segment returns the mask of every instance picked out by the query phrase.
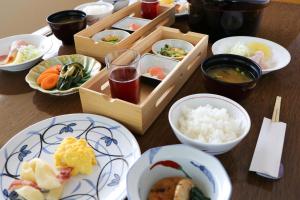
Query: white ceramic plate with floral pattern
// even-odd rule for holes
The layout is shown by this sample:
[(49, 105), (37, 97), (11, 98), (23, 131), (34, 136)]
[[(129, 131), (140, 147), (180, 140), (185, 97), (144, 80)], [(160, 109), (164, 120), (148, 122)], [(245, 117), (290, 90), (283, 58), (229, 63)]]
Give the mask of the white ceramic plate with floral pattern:
[(3, 146), (0, 151), (0, 199), (8, 199), (10, 193), (8, 189), (9, 185), (14, 179), (19, 177), (20, 165), (22, 161), (26, 161), (38, 157), (44, 160), (54, 166), (53, 154), (60, 143), (65, 137), (72, 136), (79, 138), (85, 138), (96, 154), (97, 163), (91, 175), (79, 175), (71, 178), (66, 184), (61, 199), (69, 200), (73, 199), (80, 200), (119, 200), (126, 197), (126, 176), (129, 169), (140, 156), (140, 148), (134, 136), (122, 125), (115, 121), (105, 117), (89, 114), (70, 114), (58, 116), (41, 121), (21, 131)]

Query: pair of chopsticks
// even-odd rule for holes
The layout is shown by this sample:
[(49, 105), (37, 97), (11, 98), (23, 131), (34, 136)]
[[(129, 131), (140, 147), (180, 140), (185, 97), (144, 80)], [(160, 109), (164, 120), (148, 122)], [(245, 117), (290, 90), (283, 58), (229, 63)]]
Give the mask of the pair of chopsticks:
[(281, 99), (282, 99), (279, 95), (278, 97), (277, 95), (276, 100), (273, 112), (272, 118), (272, 122), (279, 122), (280, 111), (281, 103)]

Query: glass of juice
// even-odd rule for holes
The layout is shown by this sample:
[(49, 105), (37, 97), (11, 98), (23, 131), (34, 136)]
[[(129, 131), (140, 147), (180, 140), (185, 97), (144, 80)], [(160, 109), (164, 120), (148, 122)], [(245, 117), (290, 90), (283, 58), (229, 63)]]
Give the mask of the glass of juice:
[(125, 49), (127, 50), (123, 50), (115, 51), (106, 55), (105, 60), (106, 66), (108, 71), (108, 75), (111, 94), (112, 98), (118, 98), (135, 104), (139, 104), (140, 94), (140, 73), (139, 66), (140, 56), (138, 52), (131, 50)]
[(150, 19), (154, 19), (158, 14), (159, 4), (159, 0), (142, 0), (141, 3), (141, 14), (143, 18)]

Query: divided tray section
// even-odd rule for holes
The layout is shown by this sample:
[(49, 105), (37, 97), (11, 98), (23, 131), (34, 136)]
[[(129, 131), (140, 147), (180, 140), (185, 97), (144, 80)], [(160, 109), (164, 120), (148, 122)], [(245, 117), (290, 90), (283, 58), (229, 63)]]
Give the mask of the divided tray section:
[(81, 86), (79, 90), (82, 106), (84, 112), (100, 114), (114, 119), (124, 124), (125, 125), (136, 134), (144, 134), (145, 132), (150, 126), (162, 111), (206, 57), (208, 41), (208, 36), (202, 34), (190, 32), (184, 34), (176, 29), (165, 27), (160, 27), (130, 48), (137, 51), (142, 55), (146, 53), (152, 53), (151, 50), (152, 45), (156, 42), (165, 39), (179, 39), (187, 41), (194, 45), (194, 47), (174, 68), (157, 86), (141, 81), (141, 89), (140, 104), (134, 104), (118, 99), (111, 98), (108, 80), (108, 73), (106, 69), (101, 70), (95, 77), (91, 79)]
[(106, 42), (97, 42), (92, 39), (93, 35), (107, 29), (113, 29), (112, 26), (119, 22), (127, 17), (134, 17), (141, 18), (141, 2), (137, 2), (133, 4), (123, 9), (122, 9), (111, 15), (106, 17), (102, 20), (74, 35), (76, 53), (93, 57), (102, 62), (104, 62), (104, 58), (106, 54), (116, 50), (130, 48), (133, 44), (153, 31), (160, 26), (168, 26), (172, 25), (175, 21), (175, 7), (171, 6), (159, 5), (159, 15), (148, 23), (130, 34), (130, 36), (115, 44), (111, 44)]

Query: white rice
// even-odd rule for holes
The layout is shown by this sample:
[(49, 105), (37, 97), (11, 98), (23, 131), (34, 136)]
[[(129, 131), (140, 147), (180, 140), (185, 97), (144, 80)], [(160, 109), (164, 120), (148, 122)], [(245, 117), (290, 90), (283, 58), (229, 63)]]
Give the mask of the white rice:
[(197, 140), (204, 143), (216, 144), (225, 143), (233, 140), (239, 137), (241, 133), (241, 122), (239, 119), (235, 119), (230, 116), (228, 112), (225, 108), (215, 108), (210, 105), (200, 106), (196, 109), (192, 109), (187, 107), (183, 107), (181, 116), (179, 117), (178, 126), (179, 130), (184, 134), (190, 138)]

